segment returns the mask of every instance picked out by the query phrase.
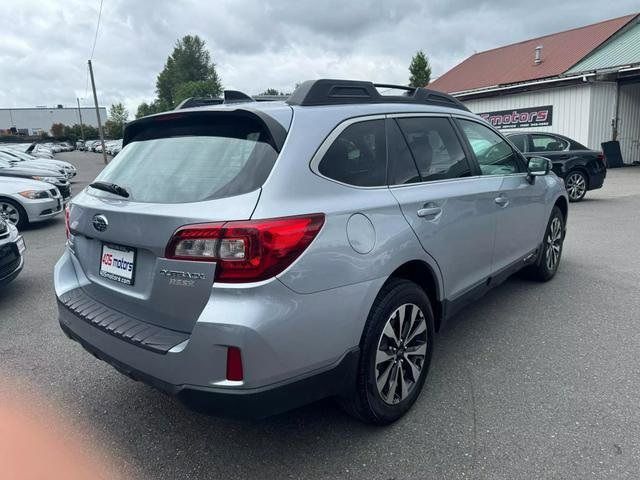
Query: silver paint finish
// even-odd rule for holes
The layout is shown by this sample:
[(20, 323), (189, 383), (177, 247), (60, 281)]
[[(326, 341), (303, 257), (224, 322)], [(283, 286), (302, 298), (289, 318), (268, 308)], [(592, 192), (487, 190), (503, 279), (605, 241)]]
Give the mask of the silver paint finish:
[[(497, 266), (532, 242), (543, 242), (547, 219), (556, 199), (567, 194), (554, 174), (537, 178), (534, 185), (524, 184), (520, 176), (473, 177), (398, 187), (359, 188), (328, 180), (314, 172), (314, 164), (331, 142), (325, 140), (347, 122), (400, 113), (474, 116), (442, 107), (385, 104), (290, 108), (281, 106), (267, 106), (290, 131), (272, 171), (261, 190), (237, 197), (187, 204), (141, 204), (103, 194), (82, 192), (75, 197), (71, 211), (73, 253), (68, 248), (54, 269), (56, 294), (80, 287), (98, 301), (150, 323), (191, 333), (189, 342), (163, 356), (145, 351), (80, 322), (63, 311), (60, 318), (81, 338), (125, 364), (175, 385), (189, 385), (205, 388), (251, 388), (264, 386), (328, 368), (359, 344), (369, 310), (384, 283), (394, 271), (409, 261), (421, 261), (434, 271), (438, 300), (450, 299), (491, 275)], [(214, 284), (214, 263), (171, 261), (164, 257), (166, 245), (177, 228), (185, 224), (248, 219), (262, 219), (324, 212), (325, 225), (305, 252), (278, 277), (251, 284)], [(131, 288), (98, 276), (100, 249), (103, 241), (137, 248), (136, 282)], [(242, 385), (225, 384), (225, 355), (228, 344), (241, 347), (245, 377)], [(188, 287), (171, 285), (163, 270), (204, 274)], [(97, 233), (90, 223), (95, 214), (108, 216), (109, 229)], [(509, 197), (508, 205), (500, 206), (494, 201), (501, 194)], [(508, 237), (503, 245), (497, 239), (498, 232)], [(256, 103), (252, 109), (268, 108)]]

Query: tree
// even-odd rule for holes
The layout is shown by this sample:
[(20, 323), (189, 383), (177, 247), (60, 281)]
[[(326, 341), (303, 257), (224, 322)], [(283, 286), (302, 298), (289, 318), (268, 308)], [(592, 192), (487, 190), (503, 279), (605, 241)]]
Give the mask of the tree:
[(269, 88), (259, 94), (262, 95), (269, 96), (284, 95), (284, 93), (277, 90), (278, 89), (271, 88)]
[(178, 86), (177, 87), (174, 94), (174, 101), (178, 104), (184, 100), (191, 97), (215, 97), (219, 95), (220, 91), (220, 85), (216, 81), (210, 80), (203, 80), (199, 81), (192, 81), (186, 82)]
[(428, 58), (422, 50), (419, 50), (413, 57), (409, 68), (410, 74), (409, 85), (413, 87), (424, 87), (429, 84), (431, 75), (431, 67)]
[(107, 136), (111, 138), (121, 138), (123, 133), (124, 127), (128, 119), (129, 113), (122, 103), (115, 104), (112, 104), (109, 111), (109, 119), (105, 123), (105, 131)]
[(50, 130), (53, 137), (56, 138), (61, 138), (65, 135), (64, 134), (65, 125), (61, 123), (53, 123)]
[(222, 90), (222, 86), (209, 52), (205, 47), (205, 42), (196, 35), (188, 35), (177, 41), (172, 53), (168, 58), (163, 69), (158, 76), (156, 83), (157, 104), (163, 110), (174, 108), (179, 102), (184, 99), (183, 95), (195, 92), (200, 96), (218, 96)]
[(155, 101), (150, 104), (144, 102), (139, 105), (136, 114), (136, 118), (140, 118), (145, 116), (154, 114), (162, 111), (159, 107)]

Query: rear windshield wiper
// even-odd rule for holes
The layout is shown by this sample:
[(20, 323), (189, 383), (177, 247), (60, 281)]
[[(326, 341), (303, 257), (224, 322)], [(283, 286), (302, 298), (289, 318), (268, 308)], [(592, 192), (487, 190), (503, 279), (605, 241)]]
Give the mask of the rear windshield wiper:
[(125, 198), (129, 198), (129, 192), (124, 188), (116, 184), (112, 183), (105, 182), (97, 181), (89, 184), (90, 187), (108, 192)]

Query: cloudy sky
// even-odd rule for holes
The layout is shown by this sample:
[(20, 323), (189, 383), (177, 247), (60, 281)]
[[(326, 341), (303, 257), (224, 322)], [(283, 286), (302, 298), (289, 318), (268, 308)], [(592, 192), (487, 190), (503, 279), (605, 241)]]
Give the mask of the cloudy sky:
[[(286, 91), (302, 80), (321, 77), (368, 79), (380, 82), (408, 83), (408, 63), (417, 49), (423, 49), (430, 57), (434, 76), (441, 74), (474, 52), (639, 11), (637, 0), (508, 1), (452, 0), (206, 0), (103, 0), (102, 16), (93, 59), (100, 103), (107, 106), (120, 100), (134, 113), (138, 103), (154, 99), (155, 80), (176, 40), (186, 34), (197, 34), (206, 40), (224, 86), (254, 94), (271, 87)], [(86, 63), (91, 53), (100, 0), (21, 0), (5, 3), (0, 20), (0, 108), (63, 104), (70, 107), (79, 96), (82, 104), (90, 105)]]

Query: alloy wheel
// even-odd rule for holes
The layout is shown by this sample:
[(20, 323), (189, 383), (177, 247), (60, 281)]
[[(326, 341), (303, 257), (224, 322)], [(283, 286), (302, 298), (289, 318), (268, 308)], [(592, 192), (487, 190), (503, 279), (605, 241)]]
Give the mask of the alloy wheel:
[(571, 200), (578, 200), (583, 197), (586, 192), (586, 181), (583, 173), (575, 172), (570, 174), (567, 178), (566, 185), (566, 189), (569, 196)]
[(562, 242), (562, 221), (557, 216), (552, 219), (546, 241), (545, 257), (546, 265), (549, 271), (554, 271), (558, 264), (560, 257)]
[(9, 203), (0, 201), (0, 214), (3, 218), (9, 222), (14, 225), (18, 225), (20, 218), (20, 213), (17, 208), (13, 205)]
[(427, 323), (423, 312), (417, 305), (409, 303), (401, 306), (394, 311), (387, 321), (380, 337), (376, 351), (375, 370), (376, 381), (378, 392), (385, 403), (390, 404), (397, 404), (408, 397), (417, 384), (424, 366), (427, 352)]

